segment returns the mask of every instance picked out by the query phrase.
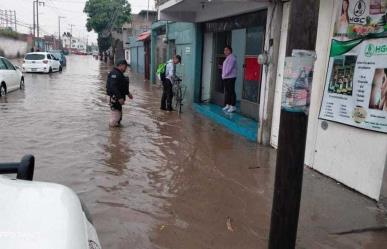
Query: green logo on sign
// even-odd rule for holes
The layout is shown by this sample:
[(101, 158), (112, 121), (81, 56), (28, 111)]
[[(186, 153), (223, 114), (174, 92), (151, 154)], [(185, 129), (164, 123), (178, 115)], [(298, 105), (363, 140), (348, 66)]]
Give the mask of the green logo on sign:
[(365, 52), (365, 56), (370, 57), (374, 55), (387, 55), (387, 45), (380, 45), (368, 44), (366, 47)]
[(376, 51), (375, 45), (371, 44), (368, 44), (365, 51), (365, 55), (368, 57), (370, 57), (374, 55), (375, 53), (375, 49)]

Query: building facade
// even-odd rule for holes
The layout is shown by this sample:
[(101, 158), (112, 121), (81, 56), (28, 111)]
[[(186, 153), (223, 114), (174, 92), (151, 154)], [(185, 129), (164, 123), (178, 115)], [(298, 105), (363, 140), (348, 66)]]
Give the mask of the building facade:
[[(220, 78), (220, 66), (224, 60), (223, 49), (225, 45), (231, 45), (238, 60), (238, 73), (236, 89), (239, 106), (238, 115), (257, 122), (256, 141), (263, 144), (271, 144), (275, 149), (278, 145), (278, 137), (280, 126), (280, 116), (283, 93), (287, 43), (290, 10), (292, 1), (206, 1), (193, 0), (191, 1), (163, 1), (159, 7), (159, 19), (165, 22), (189, 22), (193, 27), (191, 49), (177, 51), (177, 53), (189, 51), (193, 53), (190, 70), (194, 75), (185, 81), (192, 88), (190, 92), (194, 104), (209, 104), (219, 109), (223, 102), (223, 87)], [(351, 124), (322, 118), (320, 111), (325, 106), (329, 113), (329, 104), (333, 101), (326, 101), (324, 96), (331, 94), (327, 89), (326, 82), (330, 59), (329, 54), (332, 44), (336, 47), (341, 46), (331, 42), (335, 31), (337, 15), (344, 9), (354, 9), (358, 0), (342, 1), (320, 1), (316, 45), (317, 62), (315, 62), (310, 104), (308, 132), (305, 159), (305, 164), (326, 175), (335, 179), (367, 196), (376, 200), (387, 195), (382, 190), (387, 183), (384, 173), (387, 154), (387, 135), (383, 124), (384, 111), (369, 111), (374, 119), (379, 118), (379, 123), (375, 122), (364, 122), (364, 110), (357, 106), (354, 113), (342, 114), (349, 119), (355, 114), (359, 117)], [(354, 64), (341, 59), (333, 65), (340, 82), (336, 83), (336, 94), (350, 93), (354, 83), (349, 79), (355, 77), (353, 72)], [(370, 14), (382, 19), (387, 12), (382, 4), (377, 8), (369, 1), (364, 0), (365, 8), (361, 15)], [(354, 23), (358, 20), (351, 16), (343, 30), (355, 30), (365, 24)], [(367, 46), (369, 56), (377, 50), (381, 46)], [(243, 129), (244, 124), (233, 123), (230, 129)], [(221, 115), (225, 122), (233, 122), (233, 117)], [(270, 60), (258, 60), (259, 55), (266, 57)], [(343, 8), (344, 3), (349, 3), (349, 8)], [(157, 32), (152, 32), (152, 38), (156, 38)], [(167, 37), (167, 48), (171, 46)], [(336, 96), (338, 100), (346, 97)], [(378, 36), (384, 36), (381, 30)]]
[(132, 15), (132, 19), (131, 22), (123, 25), (122, 29), (125, 58), (131, 66), (132, 70), (135, 72), (143, 74), (146, 79), (150, 79), (150, 29), (152, 24), (157, 17), (157, 11), (152, 11), (143, 10), (136, 14)]
[(201, 59), (195, 55), (199, 54), (197, 50), (200, 45), (196, 38), (201, 37), (197, 33), (197, 25), (186, 22), (162, 22), (157, 22), (152, 25), (151, 52), (152, 56), (151, 61), (151, 82), (157, 82), (157, 78), (156, 71), (157, 67), (160, 63), (164, 63), (171, 59), (173, 55), (177, 54), (181, 56), (182, 60), (180, 64), (176, 66), (176, 73), (183, 81), (187, 87), (186, 96), (186, 103), (191, 104), (195, 98), (198, 99), (198, 84), (199, 84), (197, 75), (200, 66), (196, 63)]
[(74, 37), (69, 33), (65, 33), (62, 37), (62, 42), (63, 48), (74, 53), (78, 52), (85, 53), (87, 52), (87, 46), (86, 42), (79, 38)]

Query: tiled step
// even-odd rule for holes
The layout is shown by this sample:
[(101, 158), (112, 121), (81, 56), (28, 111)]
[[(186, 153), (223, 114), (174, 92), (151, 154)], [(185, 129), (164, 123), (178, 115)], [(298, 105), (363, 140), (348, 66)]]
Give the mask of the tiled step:
[(257, 122), (238, 113), (225, 113), (222, 109), (222, 107), (212, 104), (194, 104), (193, 106), (194, 110), (203, 115), (209, 118), (215, 122), (225, 127), (231, 131), (236, 134), (244, 137), (251, 141), (257, 142), (258, 122)]

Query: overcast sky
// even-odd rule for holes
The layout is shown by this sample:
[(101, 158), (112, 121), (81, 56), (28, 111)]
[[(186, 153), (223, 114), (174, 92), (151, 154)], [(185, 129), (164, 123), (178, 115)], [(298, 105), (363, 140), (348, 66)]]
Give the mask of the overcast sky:
[[(93, 32), (87, 32), (85, 26), (87, 17), (83, 12), (83, 10), (86, 0), (39, 0), (45, 2), (45, 6), (39, 7), (39, 21), (41, 29), (40, 34), (51, 34), (58, 35), (58, 16), (64, 16), (65, 18), (61, 20), (61, 32), (70, 31), (70, 24), (74, 24), (73, 29), (73, 35), (84, 39), (88, 38), (90, 43), (90, 41), (95, 42), (97, 35)], [(32, 26), (33, 20), (33, 9), (32, 11), (33, 0), (0, 0), (0, 10), (11, 10), (16, 12), (18, 22), (25, 23)], [(132, 13), (137, 13), (141, 10), (146, 9), (148, 5), (147, 0), (128, 0), (132, 7)], [(25, 33), (29, 33), (29, 29), (18, 25), (18, 31)], [(154, 0), (149, 0), (150, 10), (154, 9)]]

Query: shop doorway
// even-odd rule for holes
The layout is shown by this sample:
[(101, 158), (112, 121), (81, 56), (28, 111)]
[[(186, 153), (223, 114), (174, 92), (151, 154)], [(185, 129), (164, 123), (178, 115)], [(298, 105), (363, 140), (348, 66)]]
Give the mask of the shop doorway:
[(258, 65), (258, 55), (262, 53), (264, 48), (265, 31), (264, 27), (254, 27), (250, 28), (234, 30), (229, 32), (207, 33), (204, 36), (203, 74), (202, 77), (202, 101), (206, 101), (209, 97), (212, 103), (222, 106), (224, 105), (224, 85), (221, 77), (222, 73), (222, 65), (225, 59), (223, 51), (225, 46), (229, 45), (233, 47), (233, 53), (237, 59), (238, 73), (235, 88), (237, 96), (238, 105), (240, 105), (240, 112), (246, 116), (258, 120), (259, 114), (259, 101), (262, 72), (262, 65)]
[(213, 62), (213, 52), (214, 44), (213, 33), (208, 32), (204, 34), (203, 56), (202, 75), (201, 100), (201, 101), (205, 102), (209, 102), (211, 97), (211, 84), (212, 80)]
[(228, 46), (232, 46), (231, 42), (232, 36), (231, 30), (224, 32), (218, 32), (214, 34), (214, 41), (215, 45), (214, 52), (214, 60), (212, 74), (213, 72), (211, 95), (211, 102), (215, 103), (215, 104), (223, 106), (224, 104), (224, 85), (222, 79), (222, 66), (225, 59), (224, 51), (224, 47), (228, 45)]
[(265, 28), (262, 26), (258, 27), (246, 28), (246, 41), (244, 61), (243, 66), (244, 70), (242, 88), (242, 96), (240, 106), (241, 113), (256, 120), (260, 119), (259, 118), (259, 111), (260, 93), (262, 76), (262, 72), (263, 66), (258, 63), (258, 55), (263, 53), (264, 48), (265, 34)]
[(149, 80), (150, 78), (150, 41), (149, 39), (145, 41), (144, 42), (144, 53), (145, 59), (144, 57), (145, 65), (145, 75), (144, 75), (146, 80)]
[(232, 47), (237, 60), (238, 72), (235, 87), (237, 98), (237, 103), (238, 109), (242, 114), (255, 120), (259, 120), (259, 112), (260, 92), (263, 66), (258, 64), (258, 56), (263, 53), (264, 49), (267, 14), (267, 9), (257, 12), (229, 17), (204, 23), (203, 50), (202, 77), (201, 100), (210, 102), (220, 106), (224, 106), (224, 87), (222, 79), (222, 65), (225, 59), (224, 51), (224, 47), (228, 45)]

